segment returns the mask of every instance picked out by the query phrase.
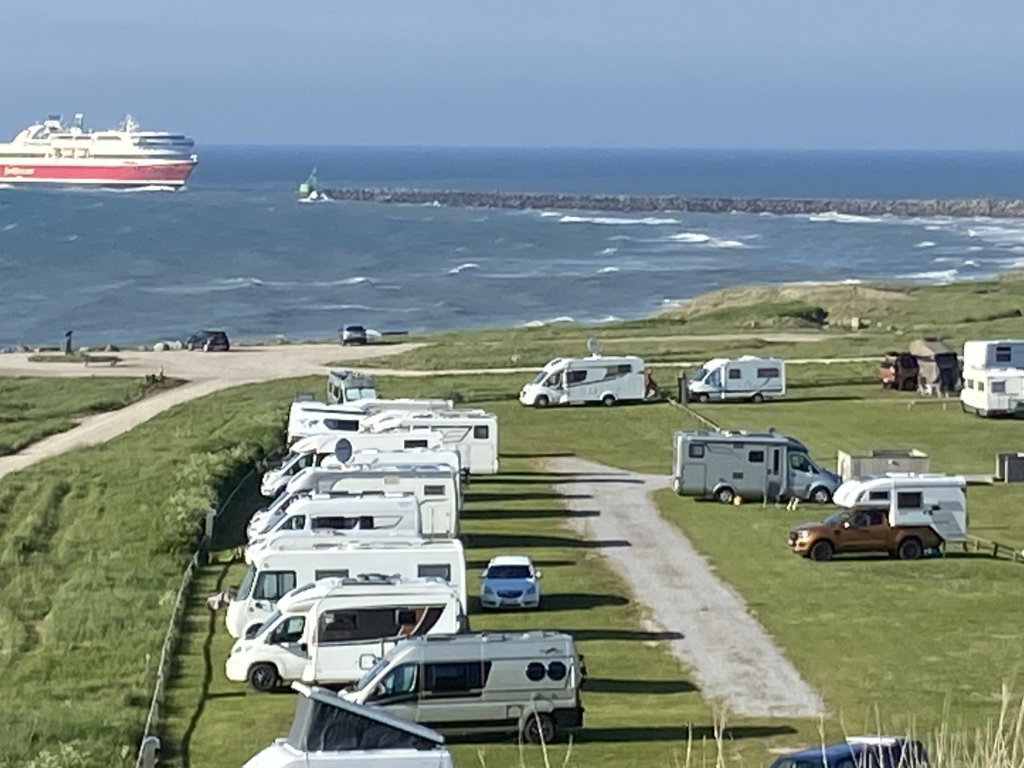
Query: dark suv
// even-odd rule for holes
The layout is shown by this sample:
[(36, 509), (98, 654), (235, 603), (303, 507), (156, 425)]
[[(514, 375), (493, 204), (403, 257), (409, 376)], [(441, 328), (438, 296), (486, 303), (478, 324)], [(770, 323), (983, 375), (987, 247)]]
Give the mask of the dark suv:
[(770, 768), (928, 768), (929, 762), (924, 746), (917, 740), (895, 737), (851, 737), (844, 741), (827, 745), (813, 747), (781, 756), (772, 763)]
[(185, 343), (185, 347), (190, 350), (200, 349), (205, 352), (216, 351), (230, 351), (230, 342), (225, 332), (219, 331), (204, 330), (193, 334)]
[(349, 325), (341, 329), (341, 343), (343, 346), (352, 344), (357, 345), (365, 345), (368, 341), (367, 333), (365, 327), (360, 325)]

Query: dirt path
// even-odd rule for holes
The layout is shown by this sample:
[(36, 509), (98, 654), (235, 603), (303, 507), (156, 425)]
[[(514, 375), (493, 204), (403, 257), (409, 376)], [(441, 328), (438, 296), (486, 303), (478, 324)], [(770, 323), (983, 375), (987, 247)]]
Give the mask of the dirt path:
[(558, 457), (545, 462), (550, 471), (576, 474), (574, 478), (554, 483), (567, 508), (581, 511), (599, 509), (599, 516), (574, 518), (572, 522), (587, 539), (629, 541), (629, 546), (608, 548), (605, 555), (640, 603), (644, 604), (657, 628), (682, 634), (682, 638), (669, 641), (672, 653), (692, 670), (705, 699), (718, 702), (734, 715), (756, 717), (817, 717), (825, 711), (822, 699), (804, 681), (749, 612), (741, 596), (715, 576), (705, 559), (697, 553), (682, 532), (661, 517), (649, 494), (669, 485), (668, 477), (627, 472), (574, 457)]

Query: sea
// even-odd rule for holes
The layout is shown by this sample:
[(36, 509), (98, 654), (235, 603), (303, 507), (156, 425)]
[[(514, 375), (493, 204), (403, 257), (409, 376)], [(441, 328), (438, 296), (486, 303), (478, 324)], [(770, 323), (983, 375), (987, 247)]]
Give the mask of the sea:
[(926, 218), (654, 212), (643, 215), (563, 210), (522, 211), (340, 202), (299, 203), (295, 191), (314, 166), (321, 186), (378, 186), (540, 192), (861, 198), (1024, 197), (1024, 153), (301, 147), (199, 147), (200, 164), (182, 191), (0, 188), (0, 347), (60, 344), (69, 329), (77, 345), (142, 344), (185, 338), (198, 329), (225, 329), (233, 339), (335, 339), (342, 326), (355, 323), (383, 333), (573, 322), (594, 325), (648, 316), (681, 299), (730, 286), (755, 283), (884, 281), (928, 283), (986, 279), (1024, 266), (1024, 220)]

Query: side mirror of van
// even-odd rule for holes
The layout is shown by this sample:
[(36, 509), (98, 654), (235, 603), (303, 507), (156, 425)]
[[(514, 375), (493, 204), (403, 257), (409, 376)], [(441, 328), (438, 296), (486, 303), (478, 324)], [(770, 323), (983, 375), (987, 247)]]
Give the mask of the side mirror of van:
[(308, 653), (308, 644), (305, 642), (300, 642), (298, 645), (299, 650), (304, 653)]
[(536, 570), (534, 573), (534, 579), (539, 580), (543, 578), (543, 572), (540, 570)]

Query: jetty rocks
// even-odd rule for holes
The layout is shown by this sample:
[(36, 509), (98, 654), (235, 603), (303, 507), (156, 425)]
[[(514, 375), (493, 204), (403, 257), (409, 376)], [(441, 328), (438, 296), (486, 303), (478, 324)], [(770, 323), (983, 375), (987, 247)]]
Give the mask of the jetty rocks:
[(668, 195), (611, 195), (536, 193), (385, 188), (340, 188), (323, 191), (332, 199), (364, 202), (515, 209), (543, 209), (622, 212), (641, 212), (764, 213), (784, 215), (831, 213), (856, 216), (891, 216), (1024, 218), (1024, 200), (996, 198), (907, 199), (903, 200), (865, 199), (740, 197), (699, 197)]

